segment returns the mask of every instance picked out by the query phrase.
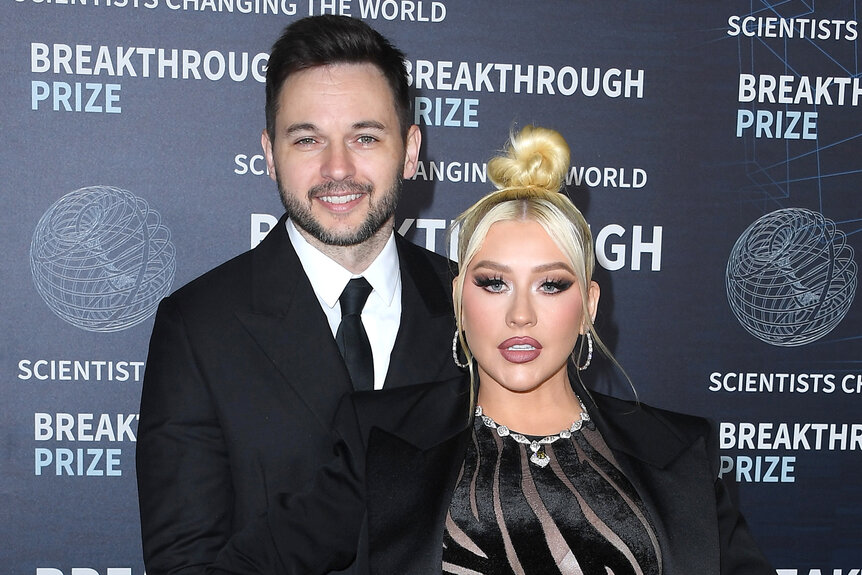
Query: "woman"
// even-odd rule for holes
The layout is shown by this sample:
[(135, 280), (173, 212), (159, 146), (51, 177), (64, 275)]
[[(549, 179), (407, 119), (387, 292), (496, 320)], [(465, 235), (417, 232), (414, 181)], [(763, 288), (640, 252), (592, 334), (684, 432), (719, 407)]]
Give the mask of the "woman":
[(594, 257), (590, 231), (580, 212), (559, 191), (569, 164), (569, 148), (557, 132), (528, 126), (513, 136), (505, 153), (489, 162), (488, 174), (498, 188), (457, 218), (460, 272), (452, 284), (458, 328), (453, 344), (453, 360), (470, 371), (470, 378), (351, 395), (342, 407), (336, 427), (340, 437), (337, 456), (306, 495), (276, 501), (266, 516), (236, 537), (220, 556), (213, 573), (320, 573), (346, 568), (356, 556), (359, 571), (384, 574), (431, 573), (475, 574), (534, 573), (636, 574), (774, 573), (755, 545), (718, 476), (717, 449), (707, 421), (587, 392), (578, 374), (589, 366), (595, 346), (608, 353), (592, 327), (601, 290), (591, 279)]

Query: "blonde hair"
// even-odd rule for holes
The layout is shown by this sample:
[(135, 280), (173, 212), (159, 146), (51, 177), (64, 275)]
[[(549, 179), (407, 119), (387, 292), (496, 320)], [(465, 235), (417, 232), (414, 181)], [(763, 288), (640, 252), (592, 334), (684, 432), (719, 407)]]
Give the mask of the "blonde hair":
[[(561, 192), (570, 163), (570, 149), (561, 134), (550, 129), (529, 125), (512, 134), (501, 154), (490, 160), (487, 165), (488, 176), (497, 189), (482, 198), (455, 219), (450, 233), (457, 233), (457, 260), (461, 271), (454, 281), (454, 306), (460, 346), (467, 359), (472, 380), (475, 385), (473, 358), (466, 341), (462, 326), (462, 299), (465, 271), (481, 247), (491, 226), (500, 221), (535, 221), (542, 226), (573, 266), (582, 298), (584, 329), (590, 333), (599, 349), (619, 367), (617, 363), (595, 330), (589, 308), (588, 297), (595, 261), (593, 240), (589, 226), (581, 213), (568, 197)], [(581, 337), (572, 357), (581, 355), (586, 337)]]

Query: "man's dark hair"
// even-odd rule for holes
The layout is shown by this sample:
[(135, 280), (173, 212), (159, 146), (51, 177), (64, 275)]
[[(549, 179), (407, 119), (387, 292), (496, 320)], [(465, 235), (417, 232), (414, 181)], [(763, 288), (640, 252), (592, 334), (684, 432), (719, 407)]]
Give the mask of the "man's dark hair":
[(402, 134), (406, 138), (408, 128), (411, 124), (407, 75), (403, 53), (392, 45), (385, 37), (360, 20), (345, 16), (321, 15), (301, 19), (286, 27), (281, 36), (272, 47), (266, 74), (266, 118), (267, 128), (271, 141), (275, 139), (275, 122), (280, 93), (286, 79), (291, 73), (314, 67), (341, 63), (372, 63), (380, 69), (391, 89)]

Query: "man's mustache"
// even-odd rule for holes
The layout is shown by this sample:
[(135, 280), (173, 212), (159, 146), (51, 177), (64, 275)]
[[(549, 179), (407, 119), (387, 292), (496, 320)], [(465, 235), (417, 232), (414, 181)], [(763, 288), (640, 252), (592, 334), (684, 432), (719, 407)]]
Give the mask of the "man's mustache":
[(327, 182), (311, 187), (308, 192), (308, 198), (311, 200), (317, 197), (331, 195), (337, 195), (362, 193), (370, 195), (373, 191), (373, 185), (369, 184), (362, 184), (348, 180), (340, 182)]

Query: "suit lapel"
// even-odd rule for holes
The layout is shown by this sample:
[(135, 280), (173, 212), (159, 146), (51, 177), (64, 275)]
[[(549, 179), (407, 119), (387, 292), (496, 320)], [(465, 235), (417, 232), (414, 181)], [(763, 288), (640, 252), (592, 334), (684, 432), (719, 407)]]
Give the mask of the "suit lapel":
[(390, 363), (385, 382), (387, 388), (426, 382), (454, 375), (454, 371), (446, 369), (451, 362), (447, 342), (451, 340), (454, 329), (454, 318), (446, 279), (438, 276), (422, 250), (396, 233), (402, 283), (402, 311), (399, 331), (390, 358)]
[[(286, 216), (282, 216), (275, 227), (253, 251), (253, 290), (251, 311), (237, 315), (256, 343), (277, 368), (288, 383), (325, 425), (329, 425), (334, 405), (343, 394), (352, 391), (349, 378), (323, 312), (285, 230)], [(449, 357), (446, 344), (454, 327), (454, 321), (444, 278), (438, 277), (423, 250), (396, 234), (402, 280), (402, 314), (399, 330), (391, 356), (385, 387), (395, 387), (453, 376), (454, 368), (447, 370)]]
[[(238, 313), (238, 318), (258, 346), (279, 371), (286, 382), (328, 429), (339, 397), (352, 390), (347, 372), (331, 333), (328, 323), (287, 235), (285, 224), (286, 217), (282, 217), (276, 226), (254, 250), (252, 271), (254, 275), (251, 311)], [(281, 389), (276, 391), (287, 402), (294, 401)]]

